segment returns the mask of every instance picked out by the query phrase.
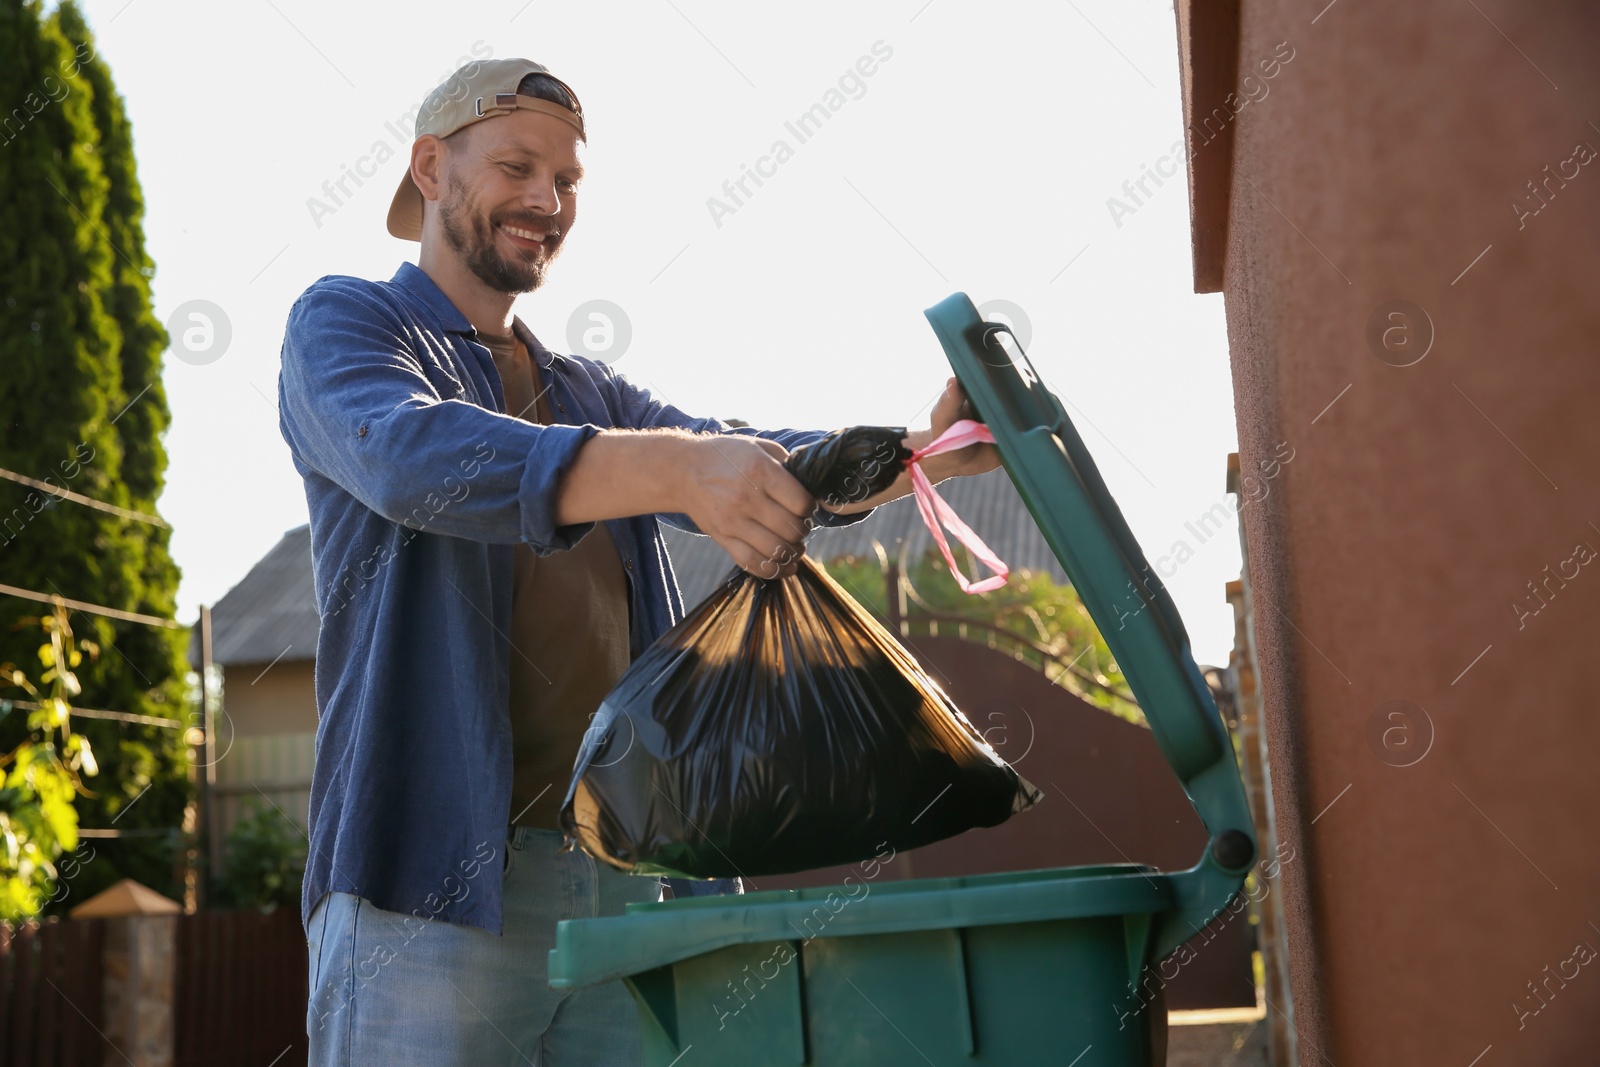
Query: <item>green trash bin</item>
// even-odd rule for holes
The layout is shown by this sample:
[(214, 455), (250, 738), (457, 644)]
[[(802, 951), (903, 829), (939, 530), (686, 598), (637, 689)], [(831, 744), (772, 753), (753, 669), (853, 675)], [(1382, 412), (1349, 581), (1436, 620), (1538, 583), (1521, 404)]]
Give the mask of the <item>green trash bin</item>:
[(985, 322), (965, 294), (957, 293), (925, 312), (961, 383), (994, 436), (1005, 468), (1098, 626), (1145, 714), (1159, 748), (1178, 776), (1210, 837), (1196, 865), (1174, 873), (1132, 863), (955, 878), (877, 881), (888, 855), (865, 861), (837, 887), (631, 904), (622, 917), (560, 922), (548, 965), (552, 988), (572, 989), (621, 978), (638, 1002), (651, 1067), (907, 1065), (992, 1064), (1124, 1067), (1164, 1062), (1166, 1018), (1159, 980), (1148, 970), (1198, 935), (1239, 894), (1257, 849), (1231, 741), (1192, 657), (1185, 629), (1159, 579), (1155, 577), (1067, 415), (1000, 324)]

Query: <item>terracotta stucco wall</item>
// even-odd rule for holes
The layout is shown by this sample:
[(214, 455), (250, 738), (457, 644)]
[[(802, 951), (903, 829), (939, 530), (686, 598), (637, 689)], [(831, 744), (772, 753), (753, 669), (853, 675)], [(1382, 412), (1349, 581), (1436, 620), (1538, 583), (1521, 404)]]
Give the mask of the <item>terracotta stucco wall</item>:
[[(1600, 610), (1600, 544), (1600, 160), (1579, 162), (1600, 140), (1600, 9), (1585, 3), (1521, 5), (1499, 0), (1406, 3), (1244, 2), (1237, 44), (1241, 74), (1287, 42), (1295, 56), (1236, 117), (1224, 275), (1242, 462), (1247, 472), (1284, 442), (1296, 451), (1263, 506), (1245, 512), (1261, 673), (1281, 838), (1297, 850), (1283, 874), (1301, 1062), (1364, 1065), (1597, 1063), (1600, 969), (1578, 945), (1600, 949), (1600, 709), (1595, 698)], [(1417, 306), (1383, 322), (1373, 344), (1368, 327), (1379, 307), (1401, 299)], [(1540, 204), (1526, 186), (1552, 175)]]

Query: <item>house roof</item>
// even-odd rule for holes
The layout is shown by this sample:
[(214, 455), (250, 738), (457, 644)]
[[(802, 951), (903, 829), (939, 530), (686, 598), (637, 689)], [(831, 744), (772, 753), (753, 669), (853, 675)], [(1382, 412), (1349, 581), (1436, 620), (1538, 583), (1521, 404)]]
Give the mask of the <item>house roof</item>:
[[(231, 590), (211, 607), (213, 662), (222, 665), (264, 663), (313, 659), (319, 630), (314, 593), (309, 526), (303, 525), (287, 531), (280, 540)], [(191, 665), (199, 668), (199, 627), (191, 628), (189, 655)]]
[[(308, 525), (288, 530), (276, 546), (253, 567), (246, 576), (212, 607), (213, 661), (225, 666), (313, 659), (319, 628), (315, 605)], [(947, 481), (938, 490), (959, 516), (1014, 570), (1035, 570), (1066, 584), (1067, 577), (1007, 475), (999, 470), (980, 476)], [(916, 557), (934, 544), (912, 499), (906, 498), (881, 506), (865, 519), (849, 527), (817, 530), (808, 540), (808, 552), (821, 562), (851, 556), (873, 557), (875, 540), (892, 556)], [(669, 552), (686, 605), (696, 604), (720, 584), (734, 566), (725, 551), (709, 538), (664, 527)], [(191, 632), (190, 662), (199, 665), (198, 627)]]

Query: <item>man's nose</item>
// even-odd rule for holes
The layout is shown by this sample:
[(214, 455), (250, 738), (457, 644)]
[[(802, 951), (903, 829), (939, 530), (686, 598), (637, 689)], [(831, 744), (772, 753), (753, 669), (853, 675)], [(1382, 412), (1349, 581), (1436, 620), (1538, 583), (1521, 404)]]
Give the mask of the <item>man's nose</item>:
[(552, 216), (559, 213), (562, 205), (553, 175), (529, 181), (524, 189), (521, 202), (526, 209), (539, 214)]

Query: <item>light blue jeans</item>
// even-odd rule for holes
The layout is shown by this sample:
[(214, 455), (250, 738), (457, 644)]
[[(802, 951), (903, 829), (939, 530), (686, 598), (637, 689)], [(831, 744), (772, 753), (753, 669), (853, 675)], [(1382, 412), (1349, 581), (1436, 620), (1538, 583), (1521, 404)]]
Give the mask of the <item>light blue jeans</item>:
[(548, 987), (547, 964), (558, 920), (622, 914), (626, 902), (660, 900), (660, 883), (654, 878), (630, 876), (595, 861), (581, 850), (560, 853), (562, 837), (557, 831), (520, 827), (511, 832), (504, 874), (504, 924), (502, 937), (475, 927), (421, 919), (379, 909), (360, 897), (338, 892), (327, 894), (313, 910), (308, 924), (310, 993), (307, 1015), (311, 1067), (396, 1067), (413, 1063), (430, 1067), (534, 1064), (540, 1067), (628, 1067), (642, 1062), (642, 1035), (634, 1001), (620, 981), (572, 991), (557, 992)]

